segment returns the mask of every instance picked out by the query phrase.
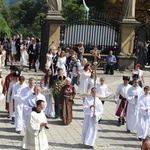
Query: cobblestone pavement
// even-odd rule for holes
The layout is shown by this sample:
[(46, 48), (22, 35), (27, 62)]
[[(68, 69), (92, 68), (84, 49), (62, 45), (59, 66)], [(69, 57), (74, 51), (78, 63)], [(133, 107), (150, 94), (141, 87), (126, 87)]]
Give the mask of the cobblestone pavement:
[[(132, 150), (132, 149), (136, 150), (140, 150), (141, 143), (136, 138), (136, 132), (131, 133), (127, 133), (125, 125), (117, 128), (117, 117), (114, 116), (115, 112), (116, 106), (113, 100), (106, 100), (104, 107), (104, 112), (102, 120), (99, 126), (98, 134), (94, 148), (96, 150)], [(62, 125), (61, 119), (54, 119), (52, 118), (48, 119), (49, 126), (49, 130), (46, 131), (49, 143), (49, 150), (58, 149), (70, 149), (74, 150), (87, 149), (81, 142), (81, 135), (83, 119), (84, 114), (83, 116), (82, 101), (78, 94), (75, 99), (75, 103), (73, 107), (73, 120), (71, 124), (67, 126)], [(5, 102), (1, 100), (0, 111), (0, 150), (4, 149), (7, 150), (21, 150), (21, 143), (23, 138), (24, 132), (19, 135), (15, 133), (14, 125), (11, 124), (11, 120), (7, 118), (7, 114), (5, 110)], [(115, 92), (116, 88), (118, 84), (122, 83), (122, 76), (126, 74), (131, 75), (131, 71), (122, 72), (116, 71), (114, 75), (104, 75), (102, 70), (98, 70), (98, 77), (106, 76), (106, 82), (110, 91)], [(149, 68), (146, 68), (145, 73), (145, 77), (146, 85), (150, 85), (150, 75)], [(36, 73), (32, 71), (27, 73), (23, 73), (27, 79), (32, 76), (36, 77)], [(3, 78), (9, 73), (9, 69), (4, 69), (3, 74)], [(39, 80), (44, 73), (40, 72), (38, 78)]]

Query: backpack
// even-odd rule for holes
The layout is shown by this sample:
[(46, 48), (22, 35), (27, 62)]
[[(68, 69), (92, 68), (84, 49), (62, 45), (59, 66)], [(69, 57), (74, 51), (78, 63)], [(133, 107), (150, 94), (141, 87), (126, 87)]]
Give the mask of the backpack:
[(78, 69), (78, 65), (77, 64), (78, 60), (76, 60), (76, 61), (70, 64), (69, 67), (69, 72), (72, 72), (73, 71), (73, 67), (76, 67), (77, 71)]

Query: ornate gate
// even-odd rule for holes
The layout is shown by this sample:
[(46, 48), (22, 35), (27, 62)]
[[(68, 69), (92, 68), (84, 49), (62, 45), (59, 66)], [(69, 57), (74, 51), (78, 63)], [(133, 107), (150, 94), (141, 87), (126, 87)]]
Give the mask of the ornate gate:
[(116, 21), (112, 20), (107, 16), (104, 13), (104, 12), (97, 11), (93, 9), (94, 10), (90, 10), (89, 14), (89, 18), (87, 19), (84, 13), (72, 14), (74, 15), (69, 16), (61, 27), (61, 34), (60, 41), (60, 45), (64, 47), (64, 48), (68, 46), (70, 47), (74, 47), (75, 48), (80, 41), (84, 42), (86, 52), (88, 53), (90, 49), (96, 46), (101, 50), (102, 50), (102, 53), (107, 53), (106, 51), (111, 49), (112, 50), (116, 52), (116, 54), (118, 54), (120, 49), (120, 34), (119, 23)]

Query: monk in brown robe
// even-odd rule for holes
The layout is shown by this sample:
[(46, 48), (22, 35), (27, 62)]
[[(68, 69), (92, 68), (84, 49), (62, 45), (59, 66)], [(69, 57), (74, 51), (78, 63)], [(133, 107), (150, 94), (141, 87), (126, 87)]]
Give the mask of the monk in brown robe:
[(62, 100), (61, 98), (62, 113), (62, 121), (64, 125), (67, 125), (71, 123), (72, 121), (73, 116), (72, 113), (72, 108), (73, 100), (75, 96), (76, 92), (74, 87), (75, 86), (71, 85), (71, 80), (70, 78), (66, 78), (66, 85), (62, 88), (61, 92), (61, 96)]

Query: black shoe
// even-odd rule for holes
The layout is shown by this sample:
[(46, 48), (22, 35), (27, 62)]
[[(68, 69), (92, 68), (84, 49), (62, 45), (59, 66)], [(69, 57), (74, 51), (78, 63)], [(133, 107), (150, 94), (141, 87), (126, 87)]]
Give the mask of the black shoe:
[(58, 117), (59, 116), (55, 116), (54, 119), (57, 119)]
[(99, 124), (102, 120), (102, 118), (98, 120), (98, 122)]
[(45, 129), (49, 129), (49, 127), (45, 126)]
[(21, 131), (16, 131), (17, 134), (21, 134)]
[(104, 74), (109, 74), (105, 72)]
[(145, 139), (139, 138), (138, 139), (139, 141), (143, 141)]
[(131, 133), (131, 131), (127, 129), (127, 133)]

